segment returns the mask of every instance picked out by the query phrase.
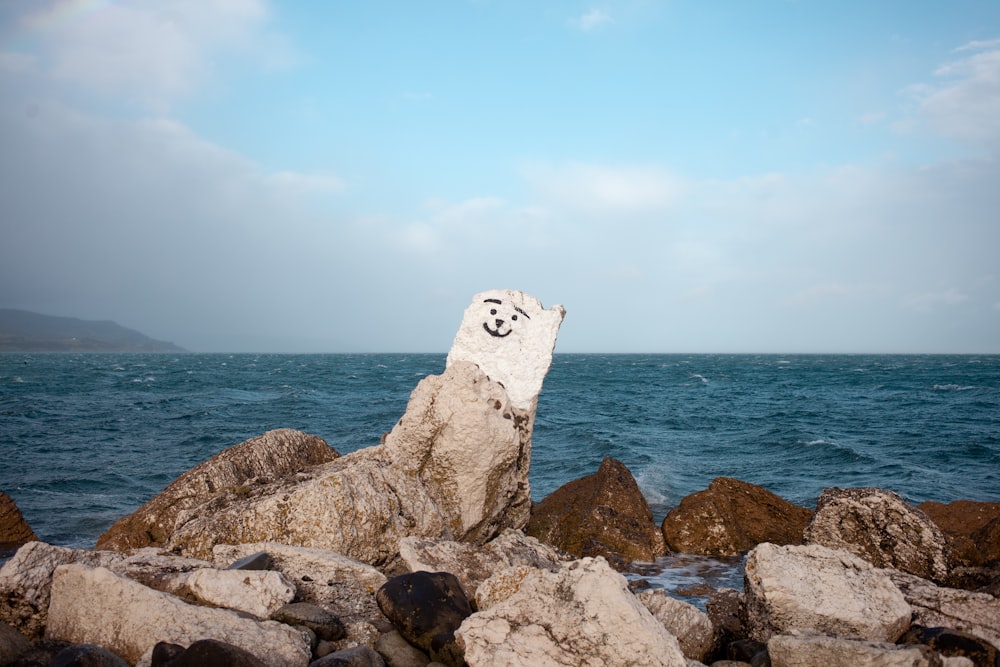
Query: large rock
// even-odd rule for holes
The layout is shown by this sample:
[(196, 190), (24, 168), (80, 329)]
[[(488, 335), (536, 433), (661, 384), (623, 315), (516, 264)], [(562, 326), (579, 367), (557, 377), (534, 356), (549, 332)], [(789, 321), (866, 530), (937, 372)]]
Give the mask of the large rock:
[(662, 534), (654, 522), (652, 513), (633, 476), (624, 464), (610, 457), (605, 457), (596, 473), (567, 483), (542, 500), (533, 510), (531, 520), (525, 530), (528, 534), (578, 557), (591, 557), (602, 556), (618, 569), (625, 569), (631, 562), (642, 561), (649, 562), (666, 553)]
[(718, 477), (712, 481), (707, 489), (685, 496), (678, 506), (668, 513), (661, 526), (667, 548), (678, 552), (720, 556), (736, 555), (747, 551), (764, 542), (782, 545), (802, 543), (804, 529), (811, 519), (813, 511), (790, 502), (762, 487), (728, 477)]
[[(686, 662), (677, 641), (628, 589), (627, 582), (602, 559), (584, 558), (554, 572), (525, 567), (515, 568), (496, 575), (482, 585), (494, 592), (489, 596), (476, 596), (481, 601), (480, 610), (466, 619), (456, 633), (467, 663), (472, 667), (527, 665), (543, 667), (586, 665), (630, 665), (684, 667)], [(496, 595), (499, 590), (506, 590), (506, 596)]]
[(205, 568), (193, 572), (186, 578), (185, 587), (195, 599), (204, 603), (241, 611), (263, 619), (270, 617), (272, 613), (293, 600), (296, 593), (294, 585), (278, 572), (272, 571), (262, 571), (218, 570)]
[(305, 667), (311, 656), (308, 642), (301, 632), (276, 621), (258, 621), (244, 617), (234, 611), (191, 605), (172, 595), (153, 590), (104, 568), (92, 568), (77, 563), (57, 567), (53, 577), (46, 638), (79, 643), (92, 643), (105, 647), (134, 665), (160, 641), (187, 646), (200, 639), (213, 638), (249, 651), (268, 664), (277, 667)]
[(0, 492), (0, 553), (20, 546), (28, 542), (37, 540), (37, 537), (26, 521), (13, 499), (4, 492)]
[(771, 638), (767, 645), (772, 667), (815, 667), (819, 665), (826, 667), (972, 667), (972, 663), (964, 659), (947, 659), (925, 646), (906, 645), (902, 646), (885, 642), (863, 641), (819, 635), (798, 636), (778, 635)]
[(397, 576), (389, 580), (376, 594), (379, 607), (402, 636), (413, 645), (427, 652), (433, 660), (449, 665), (462, 666), (462, 652), (455, 644), (455, 632), (472, 611), (465, 592), (455, 576), (446, 572), (428, 572), (418, 571)]
[(818, 498), (816, 513), (804, 532), (805, 542), (850, 551), (878, 567), (892, 568), (937, 581), (944, 581), (948, 574), (945, 536), (928, 516), (909, 505), (897, 493), (875, 488), (828, 488)]
[(855, 555), (819, 545), (797, 546), (778, 546), (763, 542), (749, 553), (744, 571), (747, 631), (751, 638), (766, 642), (772, 635), (799, 632), (827, 633), (835, 636), (852, 637), (892, 643), (909, 628), (911, 609), (903, 595), (886, 574)]
[(467, 361), (478, 365), (490, 378), (504, 386), (514, 407), (524, 410), (533, 410), (545, 376), (549, 369), (558, 331), (566, 311), (560, 304), (545, 310), (540, 301), (519, 291), (507, 290), (492, 290), (474, 295), (454, 340), (446, 361), (447, 367), (458, 361)]
[(944, 532), (950, 547), (949, 555), (952, 566), (1000, 567), (1000, 502), (981, 502), (966, 500), (959, 500), (946, 504), (930, 501), (919, 504), (917, 508), (929, 517)]
[(681, 649), (686, 658), (702, 662), (712, 653), (715, 647), (716, 635), (715, 629), (707, 614), (690, 604), (673, 598), (663, 589), (648, 589), (638, 593), (637, 597), (663, 626), (677, 638)]
[(98, 540), (96, 548), (120, 550), (149, 546), (160, 546), (166, 543), (174, 531), (179, 517), (185, 512), (226, 494), (240, 495), (248, 493), (255, 480), (277, 478), (291, 475), (308, 467), (335, 459), (339, 454), (318, 437), (290, 429), (280, 429), (271, 431), (224, 450), (183, 474), (152, 499), (133, 513), (117, 521)]

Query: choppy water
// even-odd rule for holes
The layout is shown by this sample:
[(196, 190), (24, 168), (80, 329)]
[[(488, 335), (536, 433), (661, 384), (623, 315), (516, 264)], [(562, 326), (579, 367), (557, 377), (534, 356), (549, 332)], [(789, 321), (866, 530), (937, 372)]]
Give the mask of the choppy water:
[[(685, 495), (704, 488), (715, 476), (731, 476), (763, 486), (793, 502), (812, 507), (821, 490), (831, 486), (876, 486), (896, 491), (909, 501), (1000, 500), (1000, 356), (763, 355), (556, 355), (539, 401), (530, 478), (536, 501), (567, 481), (595, 471), (604, 456), (614, 456), (631, 468), (659, 519)], [(296, 355), (0, 354), (0, 489), (12, 496), (39, 537), (52, 544), (89, 548), (109, 525), (153, 496), (177, 476), (221, 450), (274, 428), (291, 427), (318, 435), (343, 454), (376, 443), (403, 414), (408, 396), (421, 378), (444, 370), (444, 354)]]

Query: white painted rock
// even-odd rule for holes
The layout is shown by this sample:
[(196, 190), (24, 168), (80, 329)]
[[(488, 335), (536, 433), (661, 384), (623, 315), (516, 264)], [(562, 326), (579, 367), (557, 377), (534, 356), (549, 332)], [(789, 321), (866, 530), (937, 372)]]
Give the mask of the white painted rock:
[(768, 640), (768, 652), (772, 667), (813, 667), (820, 665), (827, 667), (938, 667), (972, 667), (972, 662), (965, 658), (944, 658), (928, 647), (916, 645), (896, 645), (892, 643), (852, 640), (821, 635), (793, 636), (777, 635)]
[(910, 623), (911, 609), (900, 591), (885, 573), (853, 554), (817, 545), (801, 546), (779, 546), (764, 542), (749, 553), (744, 573), (748, 634), (757, 641), (767, 641), (773, 634), (789, 634), (795, 631), (809, 633), (824, 633), (842, 637), (853, 637), (875, 641), (893, 642), (907, 630)]
[(244, 617), (234, 611), (189, 604), (172, 595), (153, 590), (104, 568), (92, 568), (77, 563), (56, 567), (52, 582), (46, 638), (77, 643), (93, 643), (108, 649), (135, 665), (157, 642), (164, 641), (187, 646), (199, 639), (212, 638), (229, 643), (249, 651), (268, 664), (277, 667), (306, 667), (311, 657), (309, 643), (302, 633), (286, 625), (273, 621), (258, 621)]
[(295, 598), (296, 588), (279, 572), (272, 571), (200, 569), (190, 574), (186, 582), (186, 587), (195, 598), (212, 605), (242, 611), (264, 619), (268, 618), (272, 613)]
[(685, 657), (697, 661), (704, 662), (713, 649), (715, 642), (715, 629), (709, 617), (697, 607), (672, 597), (663, 589), (648, 589), (638, 593), (637, 597), (663, 626), (678, 639), (682, 651)]
[(626, 580), (601, 558), (584, 558), (556, 571), (516, 568), (525, 574), (512, 594), (489, 607), (466, 618), (455, 634), (470, 667), (529, 665), (536, 667), (564, 667), (580, 665), (630, 665), (683, 667), (687, 664), (677, 641), (628, 589)]
[(476, 294), (466, 311), (447, 358), (447, 366), (457, 361), (469, 361), (477, 365), (491, 378), (504, 386), (513, 405), (521, 409), (531, 408), (542, 387), (543, 380), (550, 366), (558, 331), (566, 311), (560, 304), (545, 310), (538, 299), (515, 290), (492, 290)]

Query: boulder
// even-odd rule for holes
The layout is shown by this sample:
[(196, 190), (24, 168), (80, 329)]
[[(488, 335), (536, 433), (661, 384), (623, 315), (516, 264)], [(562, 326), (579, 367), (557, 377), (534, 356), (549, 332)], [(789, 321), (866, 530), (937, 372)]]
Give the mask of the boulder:
[(54, 657), (51, 663), (51, 667), (130, 667), (130, 665), (117, 655), (100, 646), (92, 644), (73, 644), (58, 652)]
[(430, 659), (428, 655), (408, 642), (398, 631), (394, 630), (380, 635), (374, 647), (390, 667), (426, 667)]
[(353, 647), (331, 653), (310, 663), (310, 667), (385, 667), (385, 663), (379, 653), (368, 647)]
[(30, 541), (36, 541), (37, 537), (24, 518), (14, 500), (4, 492), (0, 492), (0, 553), (16, 548)]
[(307, 627), (319, 640), (331, 642), (343, 639), (346, 635), (346, 629), (341, 620), (329, 610), (313, 603), (301, 602), (297, 602), (284, 605), (272, 613), (271, 619), (289, 625)]
[(188, 646), (199, 639), (212, 638), (240, 647), (275, 667), (305, 667), (311, 655), (308, 642), (298, 630), (274, 621), (259, 621), (244, 617), (237, 612), (188, 604), (173, 595), (154, 590), (100, 567), (89, 567), (78, 563), (58, 566), (53, 574), (46, 632), (46, 638), (79, 643), (92, 643), (105, 647), (134, 665), (160, 641)]
[(813, 511), (790, 502), (762, 487), (728, 477), (718, 477), (712, 481), (707, 489), (685, 496), (678, 506), (668, 513), (661, 526), (667, 548), (678, 552), (720, 556), (731, 556), (746, 552), (763, 542), (781, 545), (802, 544), (804, 529), (811, 519)]
[(902, 646), (891, 643), (857, 640), (819, 635), (800, 636), (776, 635), (767, 642), (772, 667), (814, 667), (818, 665), (831, 667), (971, 667), (971, 663), (946, 660), (926, 646)]
[(4, 622), (0, 622), (0, 665), (8, 665), (14, 662), (18, 658), (29, 650), (31, 643), (28, 638), (23, 635), (18, 630)]
[(894, 570), (885, 570), (886, 575), (890, 577), (903, 595), (913, 612), (912, 622), (927, 627), (947, 627), (967, 632), (983, 639), (996, 647), (1000, 647), (1000, 598), (987, 594), (938, 586), (932, 582), (912, 575)]
[(194, 571), (187, 577), (184, 588), (195, 600), (212, 605), (237, 610), (265, 619), (284, 605), (292, 602), (296, 593), (295, 587), (280, 572), (270, 571), (262, 571), (220, 570), (205, 568)]
[(458, 666), (462, 664), (461, 650), (455, 645), (455, 631), (472, 612), (466, 595), (455, 576), (446, 572), (424, 572), (420, 571), (401, 575), (391, 579), (377, 592), (376, 597), (380, 608), (399, 633), (410, 643), (428, 653), (431, 658), (445, 664)]
[(531, 519), (524, 532), (577, 557), (590, 557), (601, 556), (618, 569), (623, 570), (634, 561), (651, 562), (666, 551), (662, 534), (654, 522), (652, 513), (635, 480), (626, 466), (616, 459), (605, 457), (596, 473), (569, 482), (546, 497), (533, 509)]
[(878, 567), (888, 567), (942, 582), (948, 575), (945, 535), (928, 516), (909, 505), (897, 493), (875, 488), (830, 488), (823, 491), (818, 500), (815, 514), (804, 532), (805, 542), (850, 551)]
[(648, 589), (638, 593), (637, 597), (663, 626), (677, 638), (683, 654), (686, 658), (702, 662), (711, 654), (715, 646), (715, 629), (707, 614), (691, 604), (672, 598), (664, 589)]
[(195, 641), (186, 648), (160, 641), (154, 648), (151, 667), (205, 667), (209, 665), (213, 667), (267, 667), (267, 663), (252, 653), (237, 646), (214, 639), (209, 638)]
[(1000, 667), (1000, 649), (980, 637), (952, 628), (935, 627), (931, 628), (913, 624), (910, 629), (898, 640), (896, 644), (916, 644), (925, 645), (944, 656), (951, 657), (966, 657), (976, 666), (991, 667)]
[(744, 573), (747, 634), (757, 641), (768, 641), (772, 635), (798, 633), (825, 633), (842, 637), (852, 637), (882, 642), (893, 642), (909, 628), (911, 609), (903, 595), (886, 573), (847, 551), (834, 550), (820, 545), (796, 546), (779, 546), (764, 542), (749, 553)]
[[(610, 567), (603, 558), (583, 558), (555, 571), (521, 567), (506, 571), (484, 582), (483, 587), (493, 591), (490, 604), (467, 618), (455, 633), (469, 667), (516, 665), (546, 667), (592, 664), (684, 667), (687, 663), (677, 641), (629, 590), (625, 578)], [(509, 585), (492, 585), (495, 579), (510, 578)], [(495, 593), (502, 589), (509, 593), (505, 598)], [(519, 572), (513, 577), (506, 576), (515, 569)]]
[(959, 500), (950, 503), (926, 502), (917, 505), (917, 509), (923, 512), (944, 532), (950, 548), (949, 553), (951, 566), (1000, 567), (1000, 502), (981, 502), (966, 500)]
[(213, 550), (213, 559), (218, 567), (224, 567), (247, 556), (266, 552), (274, 568), (295, 585), (298, 601), (314, 603), (330, 610), (348, 627), (358, 623), (369, 623), (383, 618), (375, 600), (375, 593), (386, 581), (386, 576), (370, 565), (354, 560), (334, 551), (292, 546), (273, 542), (236, 545), (217, 545)]
[(449, 572), (456, 577), (471, 601), (481, 583), (499, 571), (518, 565), (549, 569), (559, 568), (571, 558), (550, 546), (517, 530), (507, 529), (503, 534), (482, 546), (446, 540), (412, 537), (403, 538), (399, 544), (401, 562), (412, 572), (421, 571), (431, 572), (440, 571)]
[(315, 436), (289, 429), (280, 429), (271, 431), (226, 449), (183, 474), (152, 499), (133, 513), (117, 521), (97, 541), (96, 549), (124, 550), (141, 547), (164, 545), (175, 530), (178, 519), (187, 511), (225, 494), (246, 495), (258, 480), (284, 477), (300, 471), (307, 467), (333, 460), (339, 456), (326, 442)]

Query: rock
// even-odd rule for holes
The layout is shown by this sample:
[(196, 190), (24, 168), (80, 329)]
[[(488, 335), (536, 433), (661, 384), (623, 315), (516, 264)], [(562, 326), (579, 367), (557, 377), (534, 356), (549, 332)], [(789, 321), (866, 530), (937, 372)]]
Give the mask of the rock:
[(678, 552), (720, 556), (729, 556), (744, 553), (764, 541), (779, 545), (802, 544), (804, 529), (812, 517), (813, 511), (789, 502), (762, 487), (728, 477), (718, 477), (712, 481), (707, 489), (685, 496), (678, 506), (668, 513), (661, 526), (667, 548)]
[(73, 644), (69, 642), (40, 639), (32, 642), (28, 650), (24, 653), (13, 663), (6, 667), (51, 667), (52, 663), (57, 655), (63, 650)]
[(46, 638), (66, 641), (97, 644), (106, 647), (133, 665), (160, 641), (185, 645), (207, 636), (232, 644), (250, 652), (274, 667), (302, 667), (308, 663), (310, 656), (308, 644), (302, 634), (286, 625), (272, 621), (258, 621), (241, 616), (237, 612), (188, 604), (169, 594), (153, 590), (101, 567), (93, 568), (78, 564), (66, 564), (56, 568), (52, 580)]
[(376, 642), (375, 648), (389, 667), (425, 667), (430, 660), (428, 655), (408, 642), (399, 632), (395, 630), (391, 632), (382, 634)]
[(346, 636), (346, 628), (338, 617), (328, 610), (316, 604), (303, 602), (288, 603), (277, 610), (272, 614), (271, 619), (293, 626), (304, 626), (313, 632), (318, 639), (326, 641), (336, 641), (342, 639)]
[(532, 411), (550, 365), (558, 331), (566, 311), (560, 304), (545, 310), (540, 301), (519, 291), (505, 290), (492, 290), (474, 295), (466, 311), (447, 358), (447, 367), (458, 361), (472, 362), (481, 368), (486, 375), (506, 388), (512, 405), (519, 409)]
[(937, 581), (943, 581), (948, 573), (945, 536), (929, 517), (906, 503), (898, 494), (875, 488), (860, 488), (850, 489), (830, 488), (823, 491), (818, 500), (815, 514), (804, 532), (805, 542), (850, 551), (878, 567), (892, 568)]
[[(226, 667), (267, 667), (267, 663), (252, 653), (237, 646), (211, 638), (196, 640), (186, 648), (176, 652), (167, 662), (160, 662), (154, 657), (151, 667)], [(154, 656), (156, 656), (157, 649), (167, 643), (159, 643), (154, 649)]]
[(706, 613), (719, 635), (718, 639), (721, 645), (746, 636), (743, 611), (745, 607), (745, 595), (740, 591), (730, 588), (722, 588), (713, 592), (706, 601)]
[(610, 457), (605, 457), (596, 473), (567, 483), (542, 500), (534, 509), (526, 533), (571, 554), (580, 557), (602, 556), (621, 571), (634, 561), (649, 562), (666, 553), (663, 537), (654, 522), (652, 513), (635, 480), (625, 465)]
[(332, 653), (310, 663), (310, 667), (385, 667), (385, 663), (379, 653), (369, 647), (354, 647)]
[(296, 589), (280, 572), (269, 571), (223, 570), (201, 569), (190, 574), (186, 581), (186, 588), (195, 599), (216, 606), (242, 611), (257, 617), (266, 619), (275, 611), (295, 599)]
[(950, 503), (926, 502), (919, 504), (916, 508), (928, 516), (944, 532), (950, 548), (949, 553), (951, 566), (1000, 567), (1000, 502), (979, 502), (967, 500), (959, 500)]
[(74, 644), (62, 650), (56, 654), (51, 663), (51, 667), (131, 667), (128, 663), (118, 656), (104, 648), (93, 644)]
[(15, 628), (3, 622), (0, 622), (0, 665), (7, 665), (13, 662), (22, 655), (28, 651), (31, 646), (31, 642)]
[(744, 572), (747, 632), (750, 637), (759, 641), (768, 641), (772, 635), (799, 632), (827, 633), (836, 636), (853, 637), (882, 642), (893, 642), (909, 627), (911, 610), (903, 595), (885, 572), (875, 569), (871, 564), (848, 552), (831, 549), (820, 545), (796, 546), (778, 546), (763, 542), (749, 553)]
[(970, 633), (985, 640), (995, 646), (1000, 648), (1000, 598), (987, 594), (936, 586), (933, 582), (895, 570), (884, 570), (902, 593), (913, 612), (912, 622), (927, 627), (949, 627)]
[(339, 455), (320, 438), (290, 429), (277, 429), (226, 449), (183, 474), (152, 499), (133, 513), (117, 521), (97, 541), (96, 549), (122, 550), (166, 544), (175, 529), (178, 520), (184, 513), (220, 496), (248, 494), (258, 479), (278, 478), (293, 474), (311, 466), (335, 459)]
[(355, 624), (372, 622), (383, 618), (375, 600), (375, 593), (386, 581), (386, 576), (370, 565), (349, 558), (334, 551), (292, 546), (271, 542), (236, 545), (217, 545), (213, 551), (213, 559), (220, 565), (254, 552), (265, 552), (273, 562), (273, 566), (296, 586), (298, 601), (314, 603), (328, 609), (350, 628)]
[(498, 572), (517, 565), (524, 565), (537, 568), (553, 569), (562, 566), (570, 557), (534, 538), (526, 536), (523, 532), (508, 529), (500, 536), (481, 547), (472, 544), (426, 538), (408, 537), (399, 542), (401, 560), (411, 572), (420, 571), (444, 571), (455, 575), (471, 601), (481, 583)]
[[(468, 617), (455, 633), (469, 667), (513, 665), (529, 665), (540, 667), (591, 664), (685, 667), (686, 662), (677, 641), (629, 590), (625, 578), (610, 567), (603, 558), (584, 558), (556, 571), (523, 568), (526, 573), (505, 599), (496, 598), (495, 602)], [(504, 578), (504, 572), (486, 581), (481, 588), (489, 588), (495, 578)]]
[(1000, 667), (1000, 650), (992, 644), (977, 636), (951, 628), (936, 627), (932, 628), (914, 625), (898, 640), (896, 644), (919, 644), (928, 646), (941, 655), (951, 657), (965, 657), (978, 667)]
[(274, 568), (274, 563), (272, 558), (266, 551), (260, 551), (238, 559), (229, 565), (226, 569), (233, 570), (270, 570)]
[(696, 607), (685, 602), (672, 598), (662, 589), (648, 589), (637, 594), (638, 598), (660, 623), (673, 635), (677, 638), (683, 655), (687, 658), (703, 662), (712, 652), (715, 646), (715, 628), (707, 615)]
[[(818, 635), (802, 636), (776, 635), (767, 642), (772, 667), (813, 667), (820, 665), (832, 667), (944, 667), (946, 663), (928, 647), (918, 646), (901, 646), (886, 642), (864, 641)], [(957, 662), (953, 667), (959, 667)]]
[(461, 653), (455, 645), (455, 631), (472, 612), (465, 592), (454, 575), (444, 572), (414, 572), (392, 578), (377, 592), (376, 596), (380, 609), (404, 638), (415, 646), (427, 652), (431, 658), (447, 664), (461, 665)]
[(13, 499), (4, 492), (0, 492), (0, 552), (16, 548), (28, 542), (37, 541), (37, 537), (24, 518)]

